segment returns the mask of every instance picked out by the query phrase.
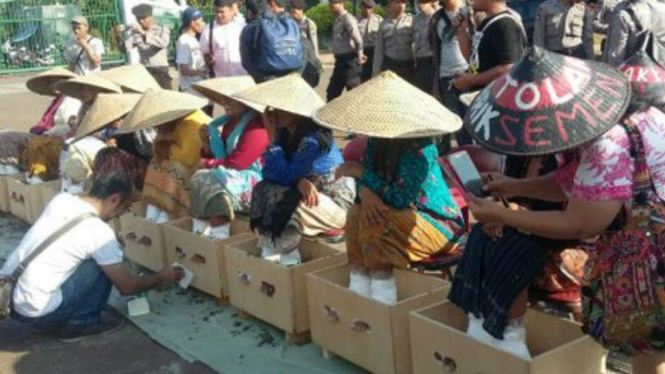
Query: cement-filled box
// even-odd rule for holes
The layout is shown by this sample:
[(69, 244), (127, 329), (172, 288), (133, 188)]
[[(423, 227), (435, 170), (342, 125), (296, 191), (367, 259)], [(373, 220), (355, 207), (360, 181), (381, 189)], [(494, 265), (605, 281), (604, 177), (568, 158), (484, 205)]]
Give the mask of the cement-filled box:
[(577, 323), (551, 315), (529, 309), (524, 320), (527, 338), (527, 344), (531, 357), (530, 361), (497, 349), (467, 336), (468, 319), (466, 313), (450, 302), (444, 302), (410, 313), (411, 340), (414, 374), (423, 374), (447, 372), (451, 373), (516, 374), (594, 374), (605, 373), (605, 363), (606, 351), (589, 337), (582, 333)]
[(448, 293), (450, 285), (441, 279), (404, 270), (396, 270), (395, 274), (399, 300), (393, 305), (387, 305), (359, 295), (348, 289), (349, 283), (349, 265), (342, 265), (312, 273), (307, 277), (312, 340), (328, 352), (339, 356), (373, 373), (399, 374), (412, 373), (408, 318), (410, 312), (443, 301)]
[(310, 323), (308, 309), (308, 295), (306, 285), (306, 275), (311, 272), (346, 262), (346, 253), (337, 250), (323, 243), (302, 239), (299, 248), (303, 262), (299, 265), (287, 267), (260, 258), (261, 249), (257, 246), (258, 238), (251, 240), (230, 245), (226, 252), (227, 272), (231, 305), (290, 334), (296, 334), (307, 333), (310, 329)]
[(169, 264), (178, 262), (194, 273), (194, 279), (190, 286), (221, 299), (228, 296), (228, 289), (226, 271), (226, 250), (228, 246), (237, 242), (250, 240), (254, 236), (250, 233), (248, 220), (236, 219), (230, 223), (230, 237), (222, 240), (214, 240), (206, 238), (192, 232), (192, 218), (184, 218), (170, 223), (164, 226), (164, 235), (166, 246), (167, 260)]
[(166, 249), (164, 241), (164, 228), (165, 224), (157, 224), (146, 219), (147, 202), (140, 201), (133, 204), (128, 213), (125, 214), (120, 217), (120, 224), (122, 232), (121, 236), (125, 244), (125, 257), (131, 261), (148, 269), (155, 271), (159, 271), (167, 264)]

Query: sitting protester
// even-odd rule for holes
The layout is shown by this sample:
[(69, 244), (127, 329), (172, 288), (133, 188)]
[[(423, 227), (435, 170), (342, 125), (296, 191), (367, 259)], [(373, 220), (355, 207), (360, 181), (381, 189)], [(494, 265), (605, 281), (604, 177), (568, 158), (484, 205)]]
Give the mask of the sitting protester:
[(27, 141), (31, 138), (36, 137), (33, 134), (15, 131), (0, 131), (0, 175), (12, 175), (19, 174), (22, 168), (21, 163), (21, 157), (24, 152)]
[[(39, 331), (58, 334), (60, 340), (70, 342), (79, 340), (85, 337), (112, 331), (122, 327), (124, 321), (106, 308), (114, 284), (122, 294), (130, 294), (142, 292), (154, 287), (179, 280), (182, 276), (182, 271), (168, 267), (157, 273), (143, 276), (132, 276), (123, 263), (123, 250), (113, 231), (106, 223), (124, 212), (131, 203), (132, 183), (126, 175), (117, 172), (95, 180), (89, 194), (79, 197), (60, 193), (47, 207), (43, 214), (27, 233), (19, 245), (10, 255), (0, 271), (0, 277), (17, 276), (11, 308), (11, 316), (14, 320)], [(35, 251), (43, 250), (30, 262), (21, 274), (16, 273), (18, 268)]]
[(157, 136), (154, 141), (154, 155), (148, 167), (143, 188), (143, 198), (148, 204), (146, 219), (160, 224), (186, 216), (189, 212), (190, 203), (186, 185), (201, 160), (202, 141), (199, 134), (202, 126), (207, 124), (212, 120), (199, 109), (207, 105), (207, 100), (190, 94), (166, 90), (148, 90), (135, 107), (127, 116), (118, 130), (118, 134), (133, 133), (145, 128), (153, 127), (157, 129)]
[[(91, 108), (86, 115), (70, 145), (62, 166), (63, 182), (63, 190), (72, 193), (81, 193), (85, 188), (85, 183), (100, 175), (100, 171), (122, 171), (115, 168), (104, 167), (100, 166), (110, 163), (117, 165), (127, 164), (132, 166), (132, 170), (125, 170), (133, 179), (137, 188), (143, 185), (143, 180), (145, 176), (146, 163), (142, 157), (128, 153), (126, 155), (137, 159), (132, 163), (125, 157), (121, 156), (124, 152), (104, 152), (104, 158), (112, 154), (124, 161), (117, 163), (98, 159), (99, 154), (109, 146), (119, 146), (112, 136), (114, 131), (121, 126), (123, 119), (136, 105), (142, 96), (140, 94), (99, 94)], [(97, 164), (97, 173), (93, 172)], [(135, 138), (130, 135), (130, 140)]]
[(61, 68), (55, 68), (36, 75), (27, 81), (26, 85), (29, 90), (39, 95), (55, 97), (37, 124), (30, 128), (30, 132), (37, 135), (50, 135), (63, 136), (70, 131), (70, 123), (75, 122), (82, 103), (78, 99), (60, 94), (55, 88), (56, 83), (77, 77), (71, 71)]
[[(315, 116), (316, 121), (332, 128), (369, 136), (362, 163), (348, 162), (337, 168), (337, 177), (355, 177), (361, 203), (350, 210), (346, 226), (348, 258), (351, 269), (349, 288), (360, 295), (393, 305), (397, 300), (397, 291), (393, 269), (406, 268), (413, 262), (417, 262), (435, 255), (459, 252), (458, 243), (464, 230), (464, 219), (444, 180), (441, 168), (437, 160), (438, 154), (433, 137), (458, 130), (462, 122), (459, 117), (446, 109), (432, 97), (390, 72), (386, 72), (318, 110)], [(397, 108), (420, 107), (419, 116), (415, 117), (408, 111), (390, 111), (388, 105)], [(375, 113), (373, 117), (364, 116), (366, 112)]]
[[(529, 286), (543, 270), (552, 252), (570, 247), (571, 243), (603, 234), (626, 201), (630, 201), (631, 187), (627, 182), (633, 179), (628, 137), (622, 126), (614, 126), (624, 113), (630, 96), (629, 85), (620, 72), (595, 62), (578, 60), (545, 51), (536, 47), (510, 70), (509, 74), (482, 90), (469, 109), (467, 129), (481, 145), (500, 153), (524, 157), (532, 157), (566, 152), (566, 159), (580, 159), (572, 193), (567, 196), (550, 175), (523, 179), (512, 179), (496, 173), (486, 180), (486, 190), (506, 198), (521, 197), (543, 201), (566, 203), (562, 210), (505, 209), (492, 201), (474, 197), (469, 204), (474, 217), (481, 222), (471, 231), (462, 260), (457, 269), (449, 299), (470, 314), (467, 335), (524, 359), (530, 357), (522, 318), (526, 312)], [(515, 103), (523, 99), (519, 93), (494, 89), (498, 87), (508, 87), (507, 83), (536, 87), (565, 69), (575, 69), (586, 75), (581, 86), (570, 86), (568, 91), (559, 93), (564, 100), (533, 106), (530, 111)], [(558, 121), (538, 121), (539, 136), (529, 132), (530, 118), (549, 118), (547, 113), (567, 113), (580, 107), (590, 116), (579, 116), (566, 122), (565, 128), (557, 126)], [(507, 117), (519, 119), (509, 128), (525, 136), (514, 136), (510, 142), (503, 141), (506, 134), (501, 124)], [(496, 114), (489, 120), (480, 118), (479, 111), (491, 111)], [(522, 188), (537, 183), (537, 189)]]
[(65, 143), (61, 137), (53, 136), (36, 136), (27, 139), (21, 158), (21, 163), (26, 172), (26, 181), (30, 184), (37, 184), (58, 179), (60, 172), (60, 157)]
[[(234, 217), (235, 212), (245, 214), (249, 212), (253, 187), (261, 180), (262, 160), (261, 156), (269, 144), (268, 134), (263, 124), (262, 118), (263, 106), (236, 99), (231, 95), (256, 85), (250, 76), (220, 78), (209, 80), (195, 84), (193, 88), (208, 98), (222, 106), (226, 114), (214, 120), (208, 125), (202, 127), (201, 135), (203, 143), (203, 158), (200, 163), (205, 169), (196, 173), (191, 180), (190, 197), (194, 219), (194, 232), (212, 232), (211, 236), (218, 239), (228, 236), (228, 224)], [(224, 208), (212, 213), (205, 208), (210, 205), (212, 199), (222, 199), (216, 203)]]
[(354, 184), (351, 178), (335, 179), (334, 171), (343, 161), (341, 153), (337, 147), (331, 131), (320, 127), (311, 119), (312, 111), (323, 105), (321, 98), (300, 76), (292, 74), (256, 86), (236, 94), (235, 98), (267, 106), (266, 118), (269, 133), (276, 133), (276, 138), (264, 153), (265, 163), (262, 174), (263, 180), (255, 186), (252, 196), (250, 215), (250, 227), (260, 235), (259, 243), (264, 258), (289, 266), (299, 264), (301, 260), (298, 248), (302, 235), (309, 236), (323, 235), (330, 236), (340, 236), (345, 225), (347, 212), (355, 197)]

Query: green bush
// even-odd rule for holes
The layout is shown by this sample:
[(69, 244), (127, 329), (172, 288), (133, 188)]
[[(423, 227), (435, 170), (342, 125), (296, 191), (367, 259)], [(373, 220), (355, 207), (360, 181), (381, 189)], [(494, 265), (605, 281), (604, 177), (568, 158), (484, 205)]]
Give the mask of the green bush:
[[(314, 21), (317, 26), (318, 34), (320, 38), (329, 39), (332, 33), (332, 29), (335, 19), (335, 17), (329, 8), (328, 4), (323, 3), (310, 8), (306, 13), (307, 17)], [(383, 17), (385, 17), (386, 12), (384, 7), (378, 4), (375, 8), (375, 12)], [(348, 11), (353, 12), (353, 2), (346, 2), (345, 6)], [(359, 5), (358, 7), (358, 12), (360, 12)]]

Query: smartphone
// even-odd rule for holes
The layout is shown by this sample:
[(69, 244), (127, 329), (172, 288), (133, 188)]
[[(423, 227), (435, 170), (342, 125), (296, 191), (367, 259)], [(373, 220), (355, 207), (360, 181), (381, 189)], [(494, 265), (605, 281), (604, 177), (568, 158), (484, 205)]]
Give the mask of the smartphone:
[(488, 195), (483, 189), (483, 182), (479, 172), (470, 157), (467, 151), (461, 151), (452, 154), (447, 157), (448, 162), (460, 182), (468, 193), (478, 197), (484, 197)]

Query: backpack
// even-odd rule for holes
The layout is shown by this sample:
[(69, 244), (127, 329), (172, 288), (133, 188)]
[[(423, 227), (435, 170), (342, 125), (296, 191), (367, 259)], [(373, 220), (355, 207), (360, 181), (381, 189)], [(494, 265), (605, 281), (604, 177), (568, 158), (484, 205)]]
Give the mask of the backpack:
[(311, 87), (315, 88), (320, 83), (320, 77), (323, 67), (321, 62), (316, 55), (316, 50), (312, 42), (312, 39), (310, 25), (310, 20), (307, 20), (306, 25), (306, 34), (302, 36), (301, 40), (303, 45), (305, 61), (302, 73), (301, 74), (303, 78)]
[(268, 14), (264, 14), (259, 21), (254, 40), (254, 46), (258, 53), (257, 63), (260, 70), (269, 75), (282, 75), (294, 71), (300, 71), (303, 67), (304, 57), (303, 44), (301, 40), (299, 27), (295, 21), (289, 16), (285, 14), (280, 15)]
[(632, 56), (639, 53), (644, 54), (644, 53), (649, 54), (654, 62), (661, 66), (665, 66), (665, 47), (652, 30), (644, 27), (638, 17), (633, 7), (628, 6), (625, 10), (628, 13), (636, 27), (637, 31), (637, 42), (632, 51), (627, 51), (626, 56)]

